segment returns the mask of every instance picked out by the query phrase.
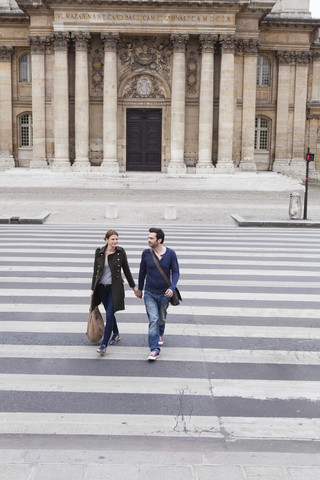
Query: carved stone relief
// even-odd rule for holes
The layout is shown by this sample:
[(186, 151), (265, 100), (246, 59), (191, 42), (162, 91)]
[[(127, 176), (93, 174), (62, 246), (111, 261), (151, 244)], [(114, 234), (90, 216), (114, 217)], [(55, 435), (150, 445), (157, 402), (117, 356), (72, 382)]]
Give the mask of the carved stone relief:
[(277, 51), (277, 56), (279, 64), (284, 65), (309, 65), (310, 62), (312, 58), (312, 51)]
[(157, 38), (130, 38), (126, 37), (121, 39), (119, 47), (120, 71), (120, 79), (133, 72), (144, 72), (149, 73), (156, 72), (165, 78), (169, 83), (170, 75), (170, 51), (169, 44)]
[(199, 51), (198, 39), (194, 38), (191, 38), (188, 45), (186, 55), (186, 94), (189, 96), (193, 96), (198, 94), (198, 86), (199, 64), (199, 54), (198, 49)]
[(31, 49), (31, 53), (34, 54), (44, 54), (46, 49), (46, 47), (49, 43), (50, 41), (49, 37), (31, 36), (28, 39)]
[(89, 67), (90, 76), (89, 74), (90, 88), (90, 95), (97, 97), (103, 95), (104, 66), (104, 58), (103, 45), (100, 38), (94, 35), (92, 39), (92, 44), (89, 58), (89, 62), (90, 68)]
[(130, 80), (124, 88), (123, 93), (123, 98), (165, 98), (165, 90), (163, 85), (154, 77), (150, 75), (137, 75)]

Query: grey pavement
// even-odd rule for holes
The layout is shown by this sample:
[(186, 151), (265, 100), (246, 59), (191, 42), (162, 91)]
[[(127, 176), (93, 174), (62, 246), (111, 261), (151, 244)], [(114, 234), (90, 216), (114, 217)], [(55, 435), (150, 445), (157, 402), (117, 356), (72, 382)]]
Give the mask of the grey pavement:
[(0, 476), (1, 480), (129, 480), (195, 480), (320, 480), (320, 455), (260, 452), (219, 452), (213, 450), (208, 452), (189, 451), (133, 450), (51, 450), (29, 449), (0, 450)]
[[(156, 173), (127, 173), (116, 175), (92, 173), (53, 172), (49, 170), (14, 169), (0, 173), (0, 217), (36, 217), (47, 211), (51, 212), (45, 224), (77, 224), (81, 223), (110, 224), (185, 224), (238, 225), (232, 215), (238, 215), (244, 219), (259, 222), (265, 221), (288, 222), (289, 218), (288, 214), (290, 193), (299, 192), (303, 207), (304, 193), (303, 182), (272, 172), (251, 173), (238, 172), (232, 175), (167, 175)], [(309, 184), (308, 207), (308, 221), (320, 222), (320, 184)], [(163, 218), (167, 205), (174, 205), (176, 212), (176, 218), (172, 220)], [(118, 218), (106, 218), (108, 204), (115, 204)]]
[[(238, 215), (246, 219), (283, 221), (288, 222), (289, 193), (300, 192), (303, 201), (303, 182), (269, 172), (254, 174), (237, 173), (233, 175), (189, 176), (171, 176), (156, 174), (129, 174), (113, 175), (62, 173), (16, 169), (0, 173), (0, 217), (25, 216), (38, 216), (44, 211), (51, 211), (47, 224), (144, 224), (188, 224), (237, 225), (231, 215)], [(190, 442), (188, 448), (162, 440), (131, 445), (118, 439), (100, 444), (102, 448), (82, 442), (72, 445), (52, 439), (52, 444), (44, 442), (42, 448), (23, 438), (17, 445), (2, 437), (0, 441), (0, 480), (146, 480), (150, 479), (187, 480), (320, 480), (320, 450), (315, 443), (313, 453), (303, 453), (303, 447), (281, 449), (278, 444), (270, 445), (267, 451), (259, 450), (259, 444), (252, 451), (230, 444), (223, 451), (214, 444), (210, 447)], [(320, 222), (320, 185), (309, 185), (308, 219)], [(167, 204), (175, 204), (177, 215), (176, 220), (164, 220), (164, 210)], [(118, 218), (106, 219), (106, 208), (109, 203), (116, 204)]]

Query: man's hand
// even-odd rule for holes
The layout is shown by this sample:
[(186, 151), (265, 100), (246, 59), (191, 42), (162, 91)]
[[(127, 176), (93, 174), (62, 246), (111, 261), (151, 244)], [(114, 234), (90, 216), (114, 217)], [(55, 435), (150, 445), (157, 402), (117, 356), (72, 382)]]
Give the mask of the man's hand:
[(136, 296), (136, 297), (141, 299), (142, 297), (142, 290), (140, 290), (136, 289), (134, 292)]
[(173, 291), (171, 289), (167, 289), (164, 295), (166, 297), (171, 298), (173, 295)]

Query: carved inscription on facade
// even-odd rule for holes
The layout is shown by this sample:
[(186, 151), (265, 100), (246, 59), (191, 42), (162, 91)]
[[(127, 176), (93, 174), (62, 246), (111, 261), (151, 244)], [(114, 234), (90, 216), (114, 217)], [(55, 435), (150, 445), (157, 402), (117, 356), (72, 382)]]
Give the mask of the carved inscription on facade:
[(202, 24), (203, 26), (222, 25), (234, 25), (235, 21), (235, 16), (232, 14), (220, 15), (222, 14), (191, 14), (193, 13), (178, 14), (142, 13), (132, 11), (125, 14), (119, 13), (115, 11), (110, 11), (105, 13), (95, 12), (73, 12), (55, 12), (55, 21), (57, 24), (74, 22), (79, 23), (95, 23), (112, 24), (127, 25), (129, 21), (130, 24), (153, 25), (159, 26), (166, 25), (186, 25), (184, 26)]

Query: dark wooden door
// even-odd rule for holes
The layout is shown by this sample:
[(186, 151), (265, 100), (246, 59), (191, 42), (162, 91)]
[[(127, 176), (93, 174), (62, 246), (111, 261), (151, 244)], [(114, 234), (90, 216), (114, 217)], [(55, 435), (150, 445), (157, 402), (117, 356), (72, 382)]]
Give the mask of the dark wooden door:
[(127, 140), (126, 167), (127, 171), (161, 171), (161, 135), (162, 113), (161, 109), (127, 109)]

